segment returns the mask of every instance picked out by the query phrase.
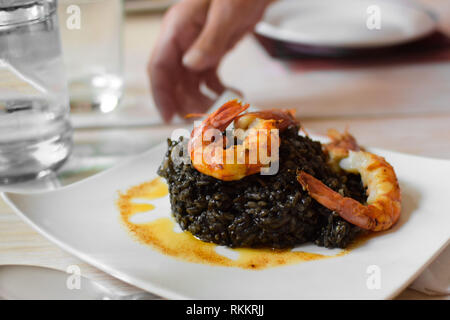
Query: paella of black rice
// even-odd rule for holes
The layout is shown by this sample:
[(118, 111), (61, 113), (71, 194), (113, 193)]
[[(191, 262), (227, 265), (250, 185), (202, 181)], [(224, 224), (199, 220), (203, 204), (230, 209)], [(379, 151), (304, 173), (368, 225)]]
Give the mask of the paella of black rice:
[(183, 149), (176, 146), (187, 143), (186, 138), (176, 141), (168, 140), (168, 150), (158, 173), (167, 180), (173, 216), (183, 230), (187, 230), (201, 240), (232, 247), (259, 247), (288, 248), (307, 242), (313, 242), (320, 246), (345, 248), (361, 229), (345, 221), (335, 213), (317, 203), (301, 188), (296, 179), (296, 173), (298, 169), (304, 170), (318, 177), (333, 189), (353, 198), (364, 201), (365, 193), (358, 175), (334, 173), (326, 163), (326, 156), (322, 151), (321, 144), (298, 134), (299, 127), (293, 125), (281, 133), (279, 156), (280, 161), (278, 174), (272, 175), (251, 175), (237, 181), (223, 181), (204, 174), (195, 169), (191, 163), (180, 163), (175, 160)]
[[(399, 219), (401, 208), (401, 193), (394, 169), (385, 159), (360, 148), (353, 136), (347, 132), (342, 134), (333, 129), (329, 131), (330, 142), (324, 145), (305, 136), (299, 135), (300, 125), (291, 110), (270, 110), (242, 113), (250, 107), (234, 100), (228, 102), (211, 114), (192, 130), (190, 139), (168, 140), (168, 150), (158, 172), (168, 183), (173, 216), (183, 230), (188, 231), (201, 240), (231, 247), (244, 247), (289, 248), (307, 242), (330, 248), (345, 248), (362, 230), (379, 231), (391, 228)], [(276, 164), (274, 171), (267, 173), (272, 164)], [(272, 157), (263, 162), (265, 152)], [(233, 123), (232, 136), (228, 126)]]

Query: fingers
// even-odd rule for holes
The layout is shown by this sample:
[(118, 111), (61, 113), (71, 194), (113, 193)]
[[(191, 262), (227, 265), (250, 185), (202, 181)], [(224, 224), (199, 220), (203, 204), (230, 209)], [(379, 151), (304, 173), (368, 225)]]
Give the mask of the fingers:
[(173, 83), (173, 79), (170, 78), (170, 73), (165, 71), (164, 68), (150, 68), (151, 87), (153, 94), (153, 98), (156, 106), (165, 122), (170, 122), (177, 111), (177, 102), (175, 98)]
[(177, 105), (174, 92), (174, 84), (177, 82), (175, 76), (179, 69), (177, 65), (176, 61), (180, 59), (175, 43), (171, 39), (170, 34), (161, 38), (153, 53), (147, 69), (151, 84), (151, 89), (154, 101), (159, 111), (165, 122), (169, 122), (173, 117), (177, 111)]
[[(150, 79), (153, 96), (155, 103), (163, 118), (168, 123), (176, 113), (180, 114), (187, 113), (184, 106), (183, 100), (192, 100), (192, 98), (186, 98), (186, 87), (193, 87), (186, 83), (184, 74), (185, 68), (181, 63), (182, 54), (187, 50), (198, 36), (206, 18), (206, 14), (209, 4), (209, 0), (190, 0), (183, 1), (171, 8), (164, 18), (161, 32), (153, 52), (147, 68), (147, 72)], [(188, 81), (192, 82), (196, 79), (191, 77)], [(189, 101), (188, 105), (194, 104)]]
[(204, 112), (212, 102), (209, 98), (205, 96), (201, 93), (199, 88), (201, 79), (199, 75), (191, 72), (189, 70), (183, 69), (182, 73), (179, 74), (177, 79), (178, 81), (176, 94), (176, 98), (178, 103), (178, 113), (183, 117), (187, 114), (191, 113), (195, 113)]
[[(226, 34), (218, 28), (217, 24), (216, 24), (212, 26), (210, 25), (205, 27), (200, 35), (193, 45), (183, 57), (183, 65), (188, 68), (195, 71), (202, 71), (218, 64), (220, 60), (225, 53), (225, 48), (218, 43), (226, 41)], [(217, 41), (214, 46), (215, 40)]]
[(259, 21), (266, 7), (273, 0), (261, 0), (257, 1), (239, 0), (212, 0), (209, 8), (204, 26), (198, 37), (183, 57), (183, 65), (189, 69), (197, 71), (204, 71), (208, 69), (215, 68), (219, 63), (221, 59), (242, 37), (247, 32)]
[(219, 95), (223, 93), (226, 89), (226, 88), (222, 83), (217, 74), (217, 72), (214, 68), (213, 70), (209, 70), (203, 73), (202, 80), (205, 85), (217, 95)]
[(213, 0), (210, 5), (204, 25), (201, 32), (195, 41), (183, 57), (183, 65), (191, 70), (202, 71), (212, 68), (218, 65), (221, 59), (226, 52), (230, 39), (235, 32), (236, 27), (231, 18), (234, 8), (229, 8), (227, 1), (215, 1)]
[(165, 121), (170, 121), (175, 114), (185, 115), (189, 113), (204, 112), (212, 105), (213, 101), (208, 97), (208, 93), (203, 94), (199, 84), (204, 84), (219, 96), (225, 89), (216, 72), (217, 67), (224, 54), (233, 47), (254, 24), (262, 13), (262, 4), (270, 0), (261, 0), (255, 3), (247, 0), (186, 0), (173, 7), (165, 17), (160, 37), (154, 50), (148, 69), (153, 94), (156, 105)]
[(177, 97), (179, 100), (179, 105), (178, 114), (183, 118), (187, 115), (193, 113), (202, 113), (208, 110), (208, 108), (212, 105), (213, 101), (199, 92), (198, 90), (196, 91), (190, 90), (184, 86), (178, 86), (177, 89)]
[(150, 68), (151, 86), (155, 103), (163, 118), (168, 123), (176, 113), (183, 117), (190, 113), (198, 113), (204, 112), (213, 104), (213, 100), (209, 98), (200, 91), (200, 83), (205, 83), (210, 89), (219, 94), (225, 89), (218, 78), (215, 71), (209, 71), (204, 74), (200, 74), (187, 70), (180, 65), (175, 63), (169, 67), (161, 63), (154, 63)]

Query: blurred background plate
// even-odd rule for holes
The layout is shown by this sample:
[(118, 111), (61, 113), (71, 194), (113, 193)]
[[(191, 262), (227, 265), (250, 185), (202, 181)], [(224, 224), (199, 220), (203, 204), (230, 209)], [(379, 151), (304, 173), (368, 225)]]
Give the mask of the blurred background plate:
[(148, 11), (157, 11), (164, 10), (171, 6), (173, 4), (179, 1), (180, 0), (125, 0), (125, 9), (127, 12)]
[[(437, 23), (433, 14), (412, 1), (394, 0), (389, 1), (381, 0), (342, 0), (338, 1), (328, 0), (317, 1), (307, 0), (298, 1), (294, 0), (285, 0), (274, 3), (266, 12), (262, 21), (256, 25), (255, 32), (259, 35), (275, 40), (303, 45), (330, 48), (361, 49), (378, 48), (402, 44), (423, 38), (435, 31)], [(366, 23), (378, 8), (380, 15), (380, 29), (370, 29)]]

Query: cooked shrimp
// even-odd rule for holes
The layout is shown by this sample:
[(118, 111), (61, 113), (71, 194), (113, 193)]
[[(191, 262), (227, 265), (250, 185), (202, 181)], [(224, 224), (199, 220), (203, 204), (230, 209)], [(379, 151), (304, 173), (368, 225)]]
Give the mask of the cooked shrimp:
[[(193, 129), (189, 143), (189, 150), (193, 166), (200, 172), (224, 181), (239, 180), (246, 176), (257, 173), (270, 164), (263, 158), (264, 153), (270, 157), (273, 149), (279, 147), (279, 135), (278, 131), (286, 128), (290, 125), (296, 123), (290, 111), (272, 110), (240, 114), (250, 106), (243, 105), (235, 99), (226, 103), (216, 111), (210, 115), (198, 126)], [(233, 120), (237, 138), (243, 142), (224, 147), (229, 143), (223, 133)]]
[(357, 145), (355, 139), (347, 133), (341, 136), (334, 136), (335, 138), (326, 148), (329, 150), (330, 156), (340, 160), (339, 163), (340, 168), (348, 172), (360, 174), (363, 185), (367, 188), (367, 205), (362, 204), (356, 200), (348, 197), (345, 197), (329, 188), (320, 181), (302, 170), (298, 173), (297, 178), (300, 183), (316, 201), (331, 210), (335, 211), (345, 220), (364, 229), (375, 231), (380, 231), (388, 229), (397, 222), (400, 216), (401, 206), (401, 195), (399, 185), (393, 168), (384, 158), (365, 151), (355, 151), (349, 150), (349, 148), (360, 149)]

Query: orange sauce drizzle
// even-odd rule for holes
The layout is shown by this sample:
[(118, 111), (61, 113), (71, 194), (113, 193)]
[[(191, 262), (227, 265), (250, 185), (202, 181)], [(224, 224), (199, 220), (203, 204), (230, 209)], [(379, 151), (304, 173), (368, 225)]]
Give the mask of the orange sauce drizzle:
[(155, 206), (149, 203), (136, 203), (132, 200), (139, 199), (154, 200), (168, 195), (168, 187), (159, 177), (151, 181), (132, 187), (124, 193), (119, 193), (117, 204), (120, 211), (120, 218), (125, 226), (137, 240), (154, 248), (160, 252), (183, 260), (195, 263), (201, 263), (219, 266), (236, 267), (256, 270), (314, 260), (325, 259), (346, 255), (352, 248), (362, 243), (364, 239), (355, 242), (350, 249), (345, 249), (334, 255), (326, 255), (306, 252), (286, 250), (241, 248), (235, 249), (227, 248), (237, 259), (232, 259), (217, 252), (218, 245), (201, 241), (188, 232), (174, 232), (175, 222), (170, 218), (164, 217), (145, 223), (134, 223), (129, 220), (133, 215), (153, 210)]

